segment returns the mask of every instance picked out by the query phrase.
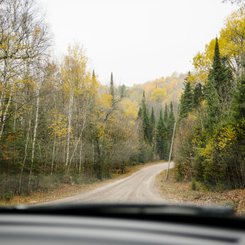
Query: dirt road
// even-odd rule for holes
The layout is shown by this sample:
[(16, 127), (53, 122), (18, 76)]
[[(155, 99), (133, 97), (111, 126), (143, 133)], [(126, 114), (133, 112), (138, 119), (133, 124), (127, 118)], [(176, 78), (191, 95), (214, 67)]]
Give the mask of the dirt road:
[(77, 195), (70, 197), (50, 202), (45, 204), (77, 203), (94, 203), (98, 202), (111, 203), (109, 202), (118, 203), (123, 203), (127, 202), (134, 203), (157, 203), (164, 202), (164, 199), (161, 198), (154, 186), (155, 176), (163, 170), (167, 168), (168, 163), (164, 162), (142, 168), (142, 169), (127, 177), (119, 180), (116, 180), (97, 189)]

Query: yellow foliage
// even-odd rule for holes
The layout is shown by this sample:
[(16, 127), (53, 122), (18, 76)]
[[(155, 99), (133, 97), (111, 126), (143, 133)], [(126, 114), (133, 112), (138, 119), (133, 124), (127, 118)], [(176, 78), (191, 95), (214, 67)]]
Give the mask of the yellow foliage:
[(158, 88), (154, 88), (151, 93), (150, 99), (154, 101), (158, 101), (159, 102), (163, 100), (166, 95), (166, 89), (164, 88), (160, 88), (156, 87)]
[(110, 94), (106, 93), (102, 94), (101, 93), (100, 97), (97, 98), (97, 104), (105, 109), (110, 109), (111, 107), (112, 96)]
[[(227, 58), (232, 69), (236, 69), (236, 64), (232, 63), (237, 59), (233, 59), (238, 56), (245, 52), (245, 47), (244, 43), (245, 39), (245, 12), (243, 8), (241, 8), (229, 16), (226, 21), (225, 26), (220, 32), (219, 42), (219, 46), (221, 55)], [(208, 72), (211, 67), (214, 54), (215, 39), (212, 39), (209, 44), (205, 46), (204, 52), (199, 52), (193, 59), (193, 64), (195, 68), (195, 72), (194, 74), (196, 77), (196, 81), (203, 82), (207, 81)]]
[(124, 115), (129, 118), (135, 120), (137, 118), (138, 112), (138, 106), (136, 102), (134, 102), (127, 98), (125, 98), (121, 103), (121, 105)]
[(53, 136), (60, 138), (65, 137), (67, 134), (69, 129), (67, 127), (67, 117), (64, 115), (54, 112), (52, 113), (53, 119), (49, 127), (51, 130)]
[(222, 41), (222, 53), (224, 56), (233, 57), (237, 55), (238, 54), (240, 55), (245, 52), (245, 47), (244, 43), (245, 39), (245, 12), (244, 8), (241, 8), (233, 13), (227, 18), (225, 28), (222, 29), (220, 33), (220, 38)]
[(34, 81), (34, 80), (30, 78), (25, 78), (27, 79), (19, 79), (15, 81), (15, 84), (16, 86), (21, 85), (27, 86), (31, 89), (35, 89), (36, 85), (36, 81)]
[(39, 36), (41, 32), (41, 28), (38, 26), (37, 25), (34, 29), (33, 33), (34, 37), (38, 37)]
[(229, 126), (226, 126), (226, 127), (222, 129), (217, 138), (218, 142), (217, 144), (218, 148), (218, 149), (222, 150), (231, 144), (235, 141), (237, 136), (236, 133), (235, 129), (231, 126), (227, 125)]
[(199, 149), (200, 155), (208, 159), (212, 154), (214, 147), (214, 145), (213, 140), (209, 140), (205, 147), (203, 148), (201, 148)]
[(86, 70), (87, 61), (87, 57), (84, 54), (83, 50), (77, 45), (73, 46), (68, 47), (68, 54), (65, 56), (64, 61), (61, 67), (61, 75), (63, 83), (63, 87), (65, 94), (70, 94), (71, 91), (76, 97), (76, 95), (78, 96), (84, 93), (93, 92), (93, 94), (95, 89), (96, 91), (97, 86), (96, 81), (93, 80), (90, 75)]
[(96, 129), (97, 135), (98, 138), (103, 139), (105, 136), (105, 124), (100, 122), (99, 121), (96, 125)]

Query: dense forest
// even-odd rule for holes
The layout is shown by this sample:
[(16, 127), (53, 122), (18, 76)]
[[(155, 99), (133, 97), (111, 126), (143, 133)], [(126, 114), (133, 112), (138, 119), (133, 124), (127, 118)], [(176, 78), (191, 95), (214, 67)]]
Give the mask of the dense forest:
[(194, 189), (201, 185), (211, 189), (220, 190), (234, 188), (245, 188), (245, 141), (245, 46), (244, 42), (245, 38), (245, 9), (242, 7), (231, 15), (226, 21), (225, 25), (220, 32), (219, 38), (214, 39), (205, 47), (205, 51), (196, 55), (193, 60), (195, 70), (187, 76), (180, 102), (178, 123), (174, 151), (176, 167), (176, 176), (178, 180), (192, 180), (192, 187)]
[(160, 159), (167, 159), (173, 125), (175, 120), (176, 101), (180, 96), (185, 75), (174, 74), (168, 77), (129, 87), (123, 85), (117, 86), (112, 74), (108, 74), (108, 85), (100, 84), (95, 71), (87, 69), (87, 58), (83, 49), (78, 45), (71, 45), (62, 59), (58, 61), (51, 54), (50, 48), (52, 44), (48, 27), (34, 2), (30, 0), (2, 0), (0, 4), (0, 197), (8, 199), (17, 194), (27, 194), (38, 189), (46, 190), (61, 183), (82, 183), (110, 177), (115, 173), (123, 173), (128, 166)]

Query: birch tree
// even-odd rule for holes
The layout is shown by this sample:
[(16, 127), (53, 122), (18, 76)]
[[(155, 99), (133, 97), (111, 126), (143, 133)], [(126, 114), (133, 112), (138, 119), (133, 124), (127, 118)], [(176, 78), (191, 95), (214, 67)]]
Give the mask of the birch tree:
[(40, 16), (37, 15), (34, 4), (32, 0), (3, 0), (0, 4), (0, 141), (3, 135), (6, 121), (10, 117), (7, 117), (14, 95), (14, 85), (18, 87), (19, 85), (16, 81), (21, 78), (26, 68), (27, 64), (31, 64), (36, 59), (46, 54), (47, 49), (49, 45), (47, 27)]

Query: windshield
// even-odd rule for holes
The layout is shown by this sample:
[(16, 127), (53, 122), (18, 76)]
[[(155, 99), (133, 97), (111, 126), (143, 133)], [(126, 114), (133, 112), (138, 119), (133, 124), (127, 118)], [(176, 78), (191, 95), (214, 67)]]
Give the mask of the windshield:
[(84, 0), (80, 1), (40, 0), (0, 0), (0, 205), (32, 204), (91, 203), (185, 203), (208, 206), (213, 205), (232, 207), (239, 214), (245, 214), (245, 177), (244, 144), (245, 110), (244, 106), (245, 60), (245, 6), (243, 0), (226, 1), (218, 0), (207, 1), (195, 0), (174, 1), (146, 0)]

